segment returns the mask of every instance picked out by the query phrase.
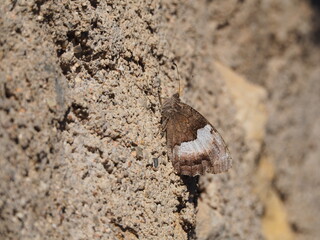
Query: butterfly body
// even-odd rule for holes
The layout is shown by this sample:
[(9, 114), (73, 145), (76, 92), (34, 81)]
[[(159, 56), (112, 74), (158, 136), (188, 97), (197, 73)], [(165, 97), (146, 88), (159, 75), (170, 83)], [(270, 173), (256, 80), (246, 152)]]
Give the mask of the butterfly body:
[(163, 104), (162, 111), (162, 130), (166, 132), (168, 150), (168, 154), (173, 164), (175, 171), (180, 175), (185, 175), (192, 176), (201, 175), (207, 172), (210, 173), (218, 173), (226, 171), (232, 166), (232, 160), (228, 149), (224, 141), (221, 136), (217, 131), (201, 114), (191, 107), (180, 101), (179, 94), (175, 94), (170, 98), (166, 99)]

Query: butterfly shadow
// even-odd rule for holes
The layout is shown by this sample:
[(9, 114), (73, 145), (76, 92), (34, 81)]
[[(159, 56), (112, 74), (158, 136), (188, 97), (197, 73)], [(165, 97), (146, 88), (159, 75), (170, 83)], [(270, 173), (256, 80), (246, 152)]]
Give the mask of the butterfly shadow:
[(182, 175), (180, 177), (183, 182), (186, 186), (189, 193), (189, 197), (188, 201), (191, 203), (193, 203), (195, 208), (197, 207), (198, 203), (198, 199), (200, 195), (199, 186), (199, 176), (193, 176), (195, 177), (190, 176)]

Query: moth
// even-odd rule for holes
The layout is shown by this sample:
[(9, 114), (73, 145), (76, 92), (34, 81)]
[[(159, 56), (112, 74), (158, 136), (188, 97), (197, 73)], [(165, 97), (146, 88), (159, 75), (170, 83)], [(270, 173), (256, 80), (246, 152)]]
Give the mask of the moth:
[(191, 176), (202, 175), (206, 173), (213, 173), (215, 174), (227, 171), (228, 169), (232, 167), (232, 159), (229, 151), (223, 139), (216, 129), (197, 111), (190, 106), (182, 102), (181, 101), (178, 92), (170, 98), (165, 99), (163, 103), (161, 112), (162, 118), (162, 131), (166, 133), (168, 152), (169, 159), (170, 159), (177, 174)]

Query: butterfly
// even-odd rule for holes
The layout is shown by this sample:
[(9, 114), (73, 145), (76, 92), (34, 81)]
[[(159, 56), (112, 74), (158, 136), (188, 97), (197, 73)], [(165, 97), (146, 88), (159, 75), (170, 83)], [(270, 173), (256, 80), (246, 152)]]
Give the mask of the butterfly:
[(169, 159), (170, 159), (177, 174), (191, 176), (202, 175), (206, 173), (215, 173), (213, 174), (224, 172), (232, 167), (232, 159), (229, 151), (223, 139), (216, 129), (197, 111), (190, 106), (182, 102), (181, 101), (178, 92), (170, 98), (165, 99), (163, 103), (161, 112), (162, 118), (162, 131), (166, 133), (168, 152)]

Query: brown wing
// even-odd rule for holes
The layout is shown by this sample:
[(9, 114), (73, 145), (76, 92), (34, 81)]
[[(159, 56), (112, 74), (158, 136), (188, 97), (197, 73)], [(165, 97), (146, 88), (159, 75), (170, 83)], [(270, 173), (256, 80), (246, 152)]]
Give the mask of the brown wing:
[(169, 150), (169, 156), (177, 173), (183, 175), (187, 175), (192, 176), (204, 174), (205, 172), (214, 173), (218, 173), (226, 171), (231, 167), (232, 161), (228, 149), (221, 136), (213, 126), (198, 112), (191, 107), (185, 104), (180, 102), (180, 110), (171, 115), (168, 120), (166, 129), (167, 137), (167, 143)]
[(208, 123), (206, 119), (199, 113), (195, 110), (189, 106), (183, 103), (179, 103), (181, 106), (180, 110), (174, 114), (170, 116), (167, 126), (167, 141), (168, 147), (172, 148), (176, 145), (180, 145), (180, 143), (184, 142), (188, 142), (193, 140), (196, 138), (197, 130), (204, 127)]

